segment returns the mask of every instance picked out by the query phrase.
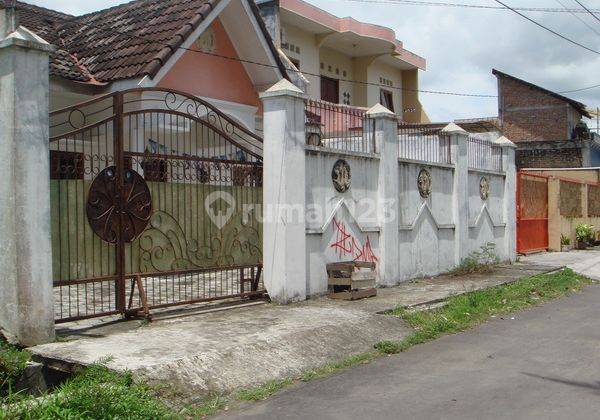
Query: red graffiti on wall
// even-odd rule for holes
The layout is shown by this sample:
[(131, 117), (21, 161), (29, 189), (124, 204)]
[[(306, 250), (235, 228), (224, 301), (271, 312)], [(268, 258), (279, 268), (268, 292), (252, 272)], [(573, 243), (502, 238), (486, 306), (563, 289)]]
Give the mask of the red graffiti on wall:
[(345, 225), (343, 222), (339, 222), (334, 218), (333, 220), (336, 237), (334, 242), (329, 246), (334, 249), (335, 249), (340, 259), (350, 256), (355, 261), (362, 261), (378, 263), (379, 259), (375, 255), (372, 248), (368, 234), (364, 245), (361, 245), (359, 241), (347, 230)]

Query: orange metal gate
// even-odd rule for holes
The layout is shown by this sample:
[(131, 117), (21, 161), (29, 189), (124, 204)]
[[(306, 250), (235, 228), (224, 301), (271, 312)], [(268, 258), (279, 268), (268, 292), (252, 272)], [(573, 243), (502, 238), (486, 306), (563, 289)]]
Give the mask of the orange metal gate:
[(548, 236), (548, 177), (523, 172), (519, 172), (517, 178), (517, 252), (523, 254), (547, 250), (549, 241)]

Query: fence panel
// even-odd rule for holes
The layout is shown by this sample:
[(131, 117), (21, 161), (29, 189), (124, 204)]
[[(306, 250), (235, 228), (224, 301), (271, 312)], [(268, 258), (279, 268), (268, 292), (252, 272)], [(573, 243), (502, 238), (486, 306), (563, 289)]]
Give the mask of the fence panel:
[(475, 169), (496, 171), (500, 172), (503, 171), (502, 158), (502, 148), (488, 140), (473, 136), (469, 136), (468, 141), (468, 156), (469, 168)]
[(442, 129), (433, 127), (429, 125), (409, 124), (404, 123), (399, 125), (398, 129), (399, 147), (399, 157), (401, 158), (443, 164), (452, 164), (450, 137), (442, 133)]
[(583, 217), (582, 194), (582, 190), (583, 184), (576, 182), (572, 182), (565, 180), (560, 180), (560, 195), (559, 199), (561, 216), (568, 217)]
[(375, 153), (375, 137), (373, 121), (366, 116), (366, 109), (335, 104), (322, 101), (308, 100), (305, 107), (306, 123), (306, 134), (307, 144), (317, 146), (351, 152)]

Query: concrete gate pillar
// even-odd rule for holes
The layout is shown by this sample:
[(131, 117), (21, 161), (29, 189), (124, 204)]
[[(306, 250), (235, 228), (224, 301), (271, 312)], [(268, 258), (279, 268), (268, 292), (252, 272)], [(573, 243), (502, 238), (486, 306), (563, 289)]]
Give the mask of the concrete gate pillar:
[(397, 284), (399, 277), (400, 257), (398, 252), (399, 242), (399, 166), (398, 162), (399, 154), (398, 119), (396, 115), (382, 105), (378, 104), (367, 111), (367, 117), (371, 119), (375, 134), (375, 150), (380, 156), (378, 184), (378, 202), (377, 206), (378, 212), (378, 222), (381, 228), (379, 244), (380, 248), (379, 275), (379, 283), (383, 285), (392, 285)]
[(517, 257), (516, 248), (516, 194), (517, 186), (515, 158), (516, 145), (504, 136), (501, 136), (494, 143), (502, 148), (502, 167), (505, 172), (504, 195), (504, 218), (506, 225), (504, 238), (505, 242), (506, 256), (507, 260), (511, 262), (515, 262)]
[(28, 346), (54, 341), (54, 325), (50, 214), (49, 154), (48, 140), (49, 136), (49, 68), (48, 61), (52, 46), (26, 28), (18, 25), (16, 13), (12, 8), (0, 10), (0, 161), (0, 273), (0, 327), (4, 335), (11, 341)]
[(285, 304), (306, 299), (307, 282), (306, 265), (306, 237), (305, 214), (306, 199), (305, 182), (306, 175), (305, 160), (305, 103), (306, 97), (302, 91), (285, 78), (260, 95), (264, 105), (263, 181), (263, 261), (265, 286), (272, 300), (277, 303)]
[(469, 133), (454, 123), (449, 123), (442, 131), (443, 134), (450, 136), (451, 152), (451, 156), (452, 162), (455, 166), (453, 182), (453, 189), (452, 206), (454, 218), (455, 230), (455, 265), (457, 266), (468, 256), (469, 234), (469, 219), (468, 162), (468, 139)]

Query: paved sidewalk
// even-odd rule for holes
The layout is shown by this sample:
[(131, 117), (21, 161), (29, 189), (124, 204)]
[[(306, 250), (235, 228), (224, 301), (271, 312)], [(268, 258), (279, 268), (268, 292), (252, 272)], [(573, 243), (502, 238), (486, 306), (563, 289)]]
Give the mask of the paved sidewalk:
[(394, 288), (380, 289), (378, 297), (355, 302), (335, 301), (324, 297), (288, 306), (277, 306), (269, 304), (254, 304), (224, 311), (216, 311), (161, 319), (147, 326), (135, 321), (83, 328), (85, 324), (78, 323), (62, 328), (69, 340), (31, 348), (34, 354), (56, 365), (86, 365), (109, 357), (108, 367), (120, 370), (131, 370), (134, 377), (146, 379), (152, 384), (169, 384), (168, 389), (184, 400), (191, 401), (210, 392), (228, 393), (238, 388), (261, 384), (270, 380), (297, 376), (307, 370), (369, 350), (380, 340), (400, 340), (411, 332), (400, 319), (380, 314), (398, 306), (413, 306), (439, 301), (450, 296), (514, 281), (520, 278), (559, 268), (529, 264), (516, 264), (511, 266), (502, 266), (490, 275), (477, 275), (462, 277), (445, 276), (406, 283)]
[(545, 265), (550, 266), (563, 265), (568, 267), (579, 273), (595, 280), (600, 280), (600, 250), (596, 249), (594, 250), (575, 250), (568, 252), (554, 252), (535, 254), (523, 257), (521, 257), (521, 261), (526, 264)]

